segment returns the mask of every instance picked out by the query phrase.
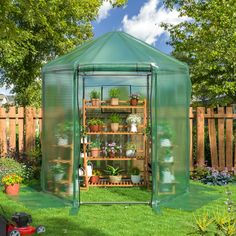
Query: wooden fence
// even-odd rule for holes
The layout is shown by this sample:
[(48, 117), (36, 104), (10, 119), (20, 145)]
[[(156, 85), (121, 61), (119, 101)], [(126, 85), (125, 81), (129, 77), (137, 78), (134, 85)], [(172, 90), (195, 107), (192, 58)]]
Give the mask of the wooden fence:
[[(233, 110), (232, 107), (220, 107), (216, 109), (210, 108), (199, 107), (194, 110), (191, 107), (189, 116), (190, 122), (190, 167), (192, 170), (195, 164), (203, 166), (208, 159), (208, 164), (215, 168), (220, 169), (228, 168), (229, 169), (236, 168), (236, 114), (233, 114)], [(42, 109), (37, 110), (31, 107), (27, 108), (22, 108), (10, 107), (8, 111), (4, 108), (0, 108), (0, 148), (1, 156), (5, 155), (10, 150), (14, 150), (21, 153), (30, 151), (34, 149), (36, 134), (41, 137), (42, 123)], [(208, 148), (209, 154), (205, 155)]]

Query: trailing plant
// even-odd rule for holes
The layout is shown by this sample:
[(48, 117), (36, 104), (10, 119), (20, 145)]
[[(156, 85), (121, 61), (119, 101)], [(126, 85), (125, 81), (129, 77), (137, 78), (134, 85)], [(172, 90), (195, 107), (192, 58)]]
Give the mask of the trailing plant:
[(23, 179), (22, 177), (16, 174), (11, 174), (9, 175), (8, 175), (2, 178), (2, 184), (9, 186), (9, 185), (18, 184), (22, 183)]
[(140, 173), (140, 169), (137, 167), (133, 167), (131, 170), (131, 174), (134, 175), (139, 175)]
[(100, 97), (100, 92), (95, 90), (92, 90), (90, 93), (90, 99), (99, 99)]
[(109, 118), (112, 124), (113, 123), (120, 123), (121, 119), (120, 115), (116, 113), (112, 113)]
[(65, 167), (59, 164), (55, 164), (57, 165), (53, 165), (51, 168), (51, 170), (52, 170), (54, 174), (60, 174), (64, 173), (65, 169)]
[(110, 98), (119, 98), (121, 92), (120, 89), (116, 88), (113, 88), (109, 90), (109, 94)]
[(132, 143), (128, 143), (125, 145), (125, 149), (128, 150), (136, 150), (137, 148), (136, 144)]
[(126, 122), (129, 124), (133, 124), (131, 123), (140, 124), (141, 122), (141, 116), (140, 116), (137, 114), (131, 114), (127, 117)]
[(125, 170), (121, 169), (119, 168), (121, 167), (116, 167), (116, 168), (110, 165), (107, 165), (106, 169), (104, 171), (109, 175), (113, 176), (117, 176), (122, 172)]
[(120, 151), (121, 151), (121, 145), (116, 144), (116, 142), (111, 142), (113, 143), (108, 143), (104, 146), (106, 147), (103, 147), (103, 150), (106, 154), (112, 152), (112, 153), (116, 153)]

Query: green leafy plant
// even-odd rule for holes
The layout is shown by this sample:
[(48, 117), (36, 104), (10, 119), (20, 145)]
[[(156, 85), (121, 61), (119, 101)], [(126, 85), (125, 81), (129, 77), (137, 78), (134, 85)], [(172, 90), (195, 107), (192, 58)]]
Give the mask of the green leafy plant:
[(137, 148), (136, 144), (132, 143), (128, 143), (125, 145), (125, 149), (128, 150), (136, 150)]
[(136, 93), (134, 93), (130, 95), (130, 99), (138, 99), (136, 100), (140, 99), (140, 94)]
[(131, 174), (134, 175), (139, 175), (140, 173), (140, 169), (137, 167), (133, 167), (131, 170)]
[(99, 170), (95, 169), (93, 169), (92, 174), (94, 176), (101, 176), (102, 174), (103, 173)]
[(100, 119), (96, 118), (93, 118), (88, 121), (88, 125), (98, 125), (102, 123), (103, 123)]
[(90, 99), (99, 99), (100, 97), (100, 92), (95, 90), (92, 90), (89, 95), (90, 97)]
[(141, 123), (141, 119), (142, 120), (140, 115), (136, 114), (131, 114), (127, 117), (126, 122), (129, 124), (133, 124), (131, 123), (140, 124)]
[(68, 138), (68, 137), (72, 132), (73, 131), (72, 122), (67, 121), (65, 122), (59, 123), (56, 127), (56, 137), (61, 138)]
[(116, 88), (113, 88), (109, 90), (109, 94), (110, 98), (119, 98), (121, 92), (120, 89)]
[(106, 169), (104, 171), (109, 175), (113, 176), (117, 176), (122, 172), (125, 170), (121, 169), (119, 168), (121, 167), (116, 167), (116, 168), (110, 165), (107, 165)]
[(0, 180), (5, 176), (13, 174), (15, 174), (22, 177), (24, 176), (24, 169), (23, 165), (18, 162), (15, 160), (11, 158), (5, 158), (1, 157), (0, 160)]
[(54, 174), (60, 174), (64, 173), (65, 169), (65, 167), (59, 164), (55, 164), (57, 165), (53, 165), (51, 168), (51, 170), (52, 170)]
[(100, 150), (101, 145), (100, 141), (97, 140), (93, 142), (89, 145), (91, 150), (92, 147), (93, 148), (99, 148)]
[(2, 184), (9, 186), (10, 185), (16, 184), (20, 184), (23, 180), (24, 179), (20, 176), (16, 174), (12, 174), (8, 175), (2, 178)]
[(120, 115), (115, 113), (112, 113), (109, 118), (112, 124), (113, 123), (120, 123), (121, 119)]

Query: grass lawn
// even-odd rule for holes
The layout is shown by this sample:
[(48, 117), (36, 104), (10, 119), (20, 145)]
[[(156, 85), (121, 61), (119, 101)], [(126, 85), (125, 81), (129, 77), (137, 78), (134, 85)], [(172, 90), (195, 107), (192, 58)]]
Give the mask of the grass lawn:
[[(196, 183), (191, 183), (191, 193), (183, 198), (179, 198), (162, 208), (162, 214), (156, 215), (149, 206), (143, 205), (112, 205), (108, 206), (94, 205), (83, 205), (80, 209), (79, 214), (75, 216), (69, 216), (70, 207), (43, 208), (48, 200), (40, 193), (30, 191), (26, 188), (21, 190), (21, 194), (18, 200), (9, 198), (1, 192), (0, 195), (0, 202), (9, 216), (16, 211), (22, 211), (32, 214), (34, 225), (42, 224), (46, 226), (47, 233), (43, 235), (54, 236), (68, 235), (89, 236), (118, 236), (125, 235), (144, 236), (187, 235), (191, 230), (190, 223), (194, 221), (194, 216), (206, 211), (213, 213), (218, 209), (227, 209), (224, 203), (226, 199), (226, 187), (207, 187), (204, 185)], [(81, 192), (81, 201), (146, 201), (150, 199), (150, 192), (134, 188), (91, 188), (88, 192)], [(229, 184), (229, 188), (233, 193), (233, 200), (236, 201), (236, 186)], [(56, 206), (56, 202), (52, 197), (51, 201), (52, 205)], [(174, 209), (176, 205), (180, 206), (183, 209)], [(61, 204), (58, 201), (58, 206)]]

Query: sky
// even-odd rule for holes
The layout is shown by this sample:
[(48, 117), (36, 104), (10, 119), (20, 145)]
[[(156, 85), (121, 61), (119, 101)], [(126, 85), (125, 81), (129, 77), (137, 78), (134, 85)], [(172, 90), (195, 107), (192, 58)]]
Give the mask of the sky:
[[(169, 34), (161, 27), (161, 23), (170, 23), (174, 25), (179, 23), (187, 18), (179, 18), (177, 10), (170, 11), (164, 7), (161, 0), (128, 0), (128, 4), (123, 7), (117, 8), (112, 8), (111, 4), (105, 1), (99, 10), (99, 14), (96, 21), (92, 22), (95, 39), (105, 33), (113, 31), (123, 31), (152, 45), (161, 51), (167, 54), (170, 54), (172, 50), (171, 46), (167, 45), (169, 38)], [(0, 88), (0, 93), (9, 94), (11, 90), (7, 90), (4, 88)]]

